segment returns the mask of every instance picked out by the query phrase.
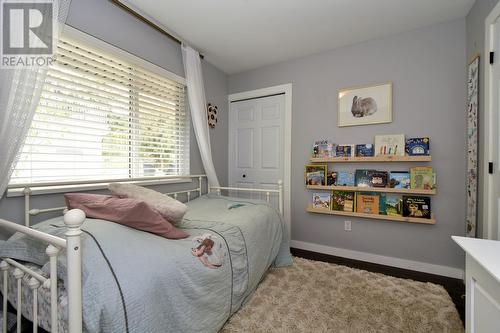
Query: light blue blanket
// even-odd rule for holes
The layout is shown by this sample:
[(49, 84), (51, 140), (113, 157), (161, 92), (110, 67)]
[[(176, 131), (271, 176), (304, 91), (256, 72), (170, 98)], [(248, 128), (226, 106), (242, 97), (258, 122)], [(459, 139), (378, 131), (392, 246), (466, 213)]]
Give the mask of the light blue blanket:
[[(192, 201), (181, 227), (190, 234), (189, 238), (181, 240), (170, 240), (113, 223), (88, 218), (82, 227), (84, 234), (82, 241), (82, 272), (84, 319), (84, 329), (89, 332), (217, 332), (233, 312), (237, 311), (255, 289), (270, 265), (284, 266), (292, 263), (283, 223), (280, 216), (275, 209), (260, 201), (244, 200), (208, 195)], [(58, 234), (65, 229), (60, 217), (37, 225), (38, 229)], [(21, 257), (19, 241), (12, 247), (6, 242), (0, 245), (0, 256), (16, 257), (14, 248)], [(61, 278), (65, 278), (66, 260), (61, 255), (59, 272)]]

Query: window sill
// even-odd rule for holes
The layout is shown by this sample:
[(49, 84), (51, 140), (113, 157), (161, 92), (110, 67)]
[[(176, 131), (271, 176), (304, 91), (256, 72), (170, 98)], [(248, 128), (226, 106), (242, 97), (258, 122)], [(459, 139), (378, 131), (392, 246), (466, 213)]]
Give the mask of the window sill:
[[(108, 182), (102, 183), (95, 183), (85, 184), (67, 185), (41, 186), (37, 187), (35, 183), (30, 189), (31, 191), (30, 195), (41, 195), (61, 193), (85, 191), (102, 190), (108, 188)], [(168, 179), (143, 180), (120, 182), (121, 183), (125, 183), (143, 186), (187, 183), (191, 183), (193, 179), (179, 178), (172, 178)], [(16, 197), (25, 196), (24, 191), (25, 187), (13, 187), (8, 189), (7, 193), (7, 197)]]

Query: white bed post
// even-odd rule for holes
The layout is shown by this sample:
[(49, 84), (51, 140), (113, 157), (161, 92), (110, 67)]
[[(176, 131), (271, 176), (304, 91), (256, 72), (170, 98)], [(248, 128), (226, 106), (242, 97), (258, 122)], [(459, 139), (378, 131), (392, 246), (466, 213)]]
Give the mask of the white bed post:
[(15, 268), (13, 274), (17, 281), (17, 302), (16, 306), (17, 310), (17, 333), (21, 333), (22, 327), (21, 329), (22, 317), (22, 279), (24, 275), (24, 273), (21, 269), (17, 268)]
[(0, 269), (3, 273), (3, 311), (2, 316), (3, 314), (2, 332), (7, 332), (7, 302), (8, 296), (7, 298), (8, 292), (8, 272), (9, 266), (7, 262), (3, 261), (0, 264)]
[(46, 252), (49, 257), (50, 261), (50, 276), (49, 280), (50, 285), (49, 285), (51, 297), (51, 333), (58, 333), (58, 311), (57, 288), (58, 279), (57, 276), (57, 256), (60, 250), (60, 249), (52, 245), (50, 245), (46, 248)]
[(29, 215), (30, 207), (30, 196), (32, 192), (30, 188), (29, 187), (25, 187), (23, 191), (23, 192), (25, 196), (25, 225), (26, 227), (30, 227), (30, 213)]
[(64, 216), (64, 222), (67, 227), (66, 235), (67, 245), (67, 274), (68, 284), (67, 288), (68, 298), (68, 323), (69, 333), (82, 333), (82, 297), (81, 274), (81, 236), (82, 232), (80, 228), (86, 217), (84, 212), (78, 209), (74, 209), (68, 211)]
[(31, 290), (32, 290), (33, 310), (33, 333), (37, 333), (38, 329), (38, 289), (40, 285), (40, 282), (35, 278), (33, 277), (29, 280), (28, 285)]
[(284, 212), (283, 205), (283, 182), (282, 180), (278, 180), (279, 200), (279, 211), (282, 216), (283, 216)]
[(201, 176), (199, 177), (198, 178), (199, 184), (198, 182), (199, 187), (198, 185), (199, 197), (203, 196), (202, 195), (202, 178)]

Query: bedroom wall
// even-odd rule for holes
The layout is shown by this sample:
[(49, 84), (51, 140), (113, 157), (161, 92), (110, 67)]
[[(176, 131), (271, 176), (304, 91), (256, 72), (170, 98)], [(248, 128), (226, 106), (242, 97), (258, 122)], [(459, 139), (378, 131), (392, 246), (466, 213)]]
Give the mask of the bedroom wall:
[[(450, 235), (464, 235), (465, 197), (465, 137), (466, 121), (464, 113), (466, 98), (466, 42), (465, 18), (450, 22), (354, 45), (229, 76), (229, 93), (234, 93), (288, 83), (293, 83), (292, 140), (292, 177), (291, 192), (292, 240), (299, 241), (456, 268), (464, 268), (464, 254), (451, 240)], [(433, 161), (430, 165), (437, 171), (438, 193), (432, 200), (432, 207), (437, 219), (437, 225), (425, 225), (340, 217), (307, 213), (305, 209), (313, 192), (304, 187), (304, 166), (310, 156), (312, 142), (316, 139), (329, 138), (338, 143), (364, 143), (372, 141), (375, 134), (395, 134), (404, 133), (409, 137), (430, 136)], [(337, 91), (342, 88), (389, 81), (393, 82), (393, 123), (386, 124), (341, 128), (337, 127)], [(406, 170), (414, 164), (351, 164), (334, 167), (338, 170), (349, 168), (377, 168), (389, 170)], [(352, 220), (352, 232), (344, 232), (344, 220)]]
[[(480, 81), (479, 90), (480, 88), (479, 105), (479, 124), (478, 133), (482, 134), (482, 118), (484, 114), (484, 102), (485, 94), (482, 88), (483, 84), (485, 67), (489, 59), (489, 55), (485, 53), (485, 20), (486, 18), (499, 1), (497, 0), (477, 0), (466, 17), (466, 35), (467, 59), (471, 60), (475, 55), (480, 54), (480, 70), (479, 75)], [(477, 236), (482, 238), (483, 232), (482, 213), (483, 191), (482, 180), (485, 176), (484, 169), (485, 154), (484, 149), (484, 137), (480, 135), (479, 148), (479, 181), (478, 202), (479, 204), (477, 224)]]
[[(180, 45), (166, 37), (117, 7), (108, 1), (98, 0), (72, 0), (67, 20), (67, 24), (155, 64), (183, 77), (184, 73)], [(214, 158), (215, 167), (221, 184), (227, 184), (227, 75), (206, 61), (202, 60), (207, 101), (218, 106), (219, 111), (218, 126), (210, 130), (211, 142)], [(0, 199), (0, 217), (6, 219), (23, 223), (23, 198), (4, 198)], [(190, 162), (191, 174), (200, 174), (204, 171), (196, 140), (193, 131), (191, 131), (190, 142)], [(55, 207), (63, 204), (61, 195), (34, 196), (34, 205), (41, 207)], [(0, 229), (0, 239), (5, 238), (7, 234)], [(174, 190), (180, 186), (168, 187)], [(34, 218), (35, 223), (41, 218)], [(159, 186), (159, 190), (165, 187)], [(193, 182), (193, 187), (197, 186)]]

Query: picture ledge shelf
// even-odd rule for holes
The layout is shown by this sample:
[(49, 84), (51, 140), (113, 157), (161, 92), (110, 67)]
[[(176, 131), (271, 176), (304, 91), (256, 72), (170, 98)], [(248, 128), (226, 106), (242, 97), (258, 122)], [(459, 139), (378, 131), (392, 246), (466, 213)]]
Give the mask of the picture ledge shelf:
[(436, 195), (436, 189), (430, 189), (432, 190), (424, 189), (407, 189), (379, 187), (368, 187), (346, 186), (336, 186), (314, 185), (307, 185), (307, 189), (320, 190), (339, 190), (344, 191), (367, 192), (391, 193), (408, 194), (432, 195)]
[(368, 214), (355, 212), (335, 211), (335, 210), (317, 209), (313, 208), (309, 205), (306, 210), (311, 213), (315, 213), (333, 215), (349, 216), (363, 218), (383, 220), (402, 222), (410, 223), (431, 224), (436, 224), (436, 220), (433, 218), (429, 219), (412, 217), (394, 216), (374, 214)]
[(309, 162), (337, 163), (363, 162), (427, 162), (432, 161), (432, 156), (398, 156), (388, 155), (386, 156), (377, 156), (355, 157), (339, 157), (317, 158), (311, 157)]

